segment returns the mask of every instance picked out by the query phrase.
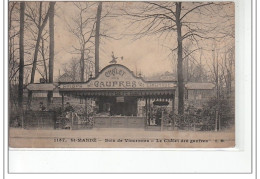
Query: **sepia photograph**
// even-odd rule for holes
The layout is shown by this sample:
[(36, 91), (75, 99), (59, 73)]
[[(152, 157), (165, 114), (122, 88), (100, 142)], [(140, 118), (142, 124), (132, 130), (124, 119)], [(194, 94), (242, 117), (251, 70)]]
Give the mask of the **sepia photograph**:
[(235, 2), (190, 1), (186, 2), (174, 1), (68, 1), (64, 2), (60, 1), (9, 1), (8, 6), (8, 141), (10, 148), (232, 148), (236, 147), (235, 128), (235, 9)]

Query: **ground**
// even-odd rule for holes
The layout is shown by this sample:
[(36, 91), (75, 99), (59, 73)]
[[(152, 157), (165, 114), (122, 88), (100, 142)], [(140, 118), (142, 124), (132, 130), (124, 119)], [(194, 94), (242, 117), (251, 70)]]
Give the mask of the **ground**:
[(210, 148), (235, 147), (235, 135), (234, 128), (222, 131), (185, 131), (181, 130), (169, 131), (147, 131), (143, 129), (126, 129), (120, 128), (98, 129), (74, 130), (34, 129), (30, 129), (32, 130), (17, 128), (9, 128), (9, 146), (15, 148), (105, 148), (176, 148)]

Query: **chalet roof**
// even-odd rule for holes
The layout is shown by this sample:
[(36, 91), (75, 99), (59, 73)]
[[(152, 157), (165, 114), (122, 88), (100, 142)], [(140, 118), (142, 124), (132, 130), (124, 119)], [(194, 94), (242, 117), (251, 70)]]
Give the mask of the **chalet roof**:
[(145, 77), (143, 78), (147, 81), (176, 81), (176, 76), (174, 74), (167, 71), (165, 73), (161, 74), (157, 74), (150, 76)]
[(58, 81), (61, 82), (72, 82), (73, 81), (71, 76), (67, 73), (65, 73), (59, 77)]
[(29, 84), (27, 87), (28, 90), (35, 91), (53, 91), (56, 87), (57, 86), (51, 83), (32, 83), (34, 84)]
[(209, 90), (214, 88), (216, 86), (212, 83), (186, 83), (185, 86), (187, 89), (202, 89)]

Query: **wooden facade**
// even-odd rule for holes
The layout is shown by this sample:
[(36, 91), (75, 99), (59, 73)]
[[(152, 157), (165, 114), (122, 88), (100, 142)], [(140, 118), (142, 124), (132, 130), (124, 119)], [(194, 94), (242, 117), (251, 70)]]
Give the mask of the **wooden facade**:
[[(41, 97), (45, 96), (39, 93), (46, 93), (49, 91), (54, 91), (60, 95), (55, 95), (52, 101), (60, 105), (63, 111), (66, 109), (66, 103), (70, 102), (73, 106), (78, 105), (83, 109), (82, 113), (88, 117), (91, 114), (94, 120), (94, 127), (100, 128), (107, 127), (123, 127), (128, 128), (130, 127), (141, 128), (147, 125), (152, 125), (152, 114), (154, 105), (153, 102), (158, 101), (167, 101), (168, 106), (165, 106), (170, 113), (175, 111), (177, 81), (147, 81), (140, 77), (136, 77), (133, 72), (124, 66), (118, 64), (114, 64), (108, 66), (101, 70), (99, 74), (94, 78), (92, 78), (85, 82), (60, 82), (56, 84), (30, 84), (27, 89), (38, 93), (35, 97), (37, 96)], [(201, 85), (191, 84), (186, 84), (186, 93), (185, 97), (186, 101), (199, 101), (210, 96), (212, 92), (212, 88), (200, 89), (197, 87), (213, 86), (206, 84)]]

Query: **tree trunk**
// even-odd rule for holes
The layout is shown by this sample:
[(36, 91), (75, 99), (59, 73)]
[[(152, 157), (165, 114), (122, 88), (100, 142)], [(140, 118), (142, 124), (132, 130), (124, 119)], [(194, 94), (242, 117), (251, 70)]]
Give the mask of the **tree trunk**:
[(183, 68), (182, 47), (182, 32), (181, 30), (182, 26), (180, 17), (181, 11), (181, 2), (177, 2), (179, 3), (176, 3), (176, 19), (177, 33), (178, 49), (177, 56), (178, 54), (177, 61), (177, 69), (178, 87), (178, 114), (183, 114), (184, 112), (184, 90), (183, 73)]
[(81, 74), (80, 78), (81, 82), (84, 82), (84, 71), (85, 67), (84, 58), (84, 54), (85, 48), (84, 46), (81, 52), (80, 64), (81, 72), (80, 76)]
[(46, 60), (48, 59), (45, 59), (44, 48), (44, 40), (42, 37), (42, 56), (44, 64), (44, 70), (46, 83), (48, 83), (48, 74)]
[(19, 50), (20, 56), (19, 73), (19, 78), (18, 95), (18, 104), (20, 109), (24, 108), (23, 107), (23, 88), (24, 70), (24, 22), (25, 6), (25, 2), (21, 2), (20, 5), (20, 35), (19, 44), (20, 52)]
[(50, 6), (49, 23), (49, 31), (50, 37), (49, 54), (49, 83), (53, 83), (53, 78), (54, 62), (54, 13), (55, 9), (54, 11), (55, 2), (50, 2)]
[[(49, 83), (53, 83), (53, 77), (54, 61), (54, 10), (55, 2), (50, 2), (49, 20), (49, 32), (50, 36), (49, 53)], [(53, 96), (53, 91), (49, 91), (48, 94), (48, 109), (51, 102), (51, 100)]]
[(96, 26), (95, 41), (95, 76), (97, 76), (99, 72), (99, 48), (100, 32), (100, 23), (102, 8), (102, 2), (99, 2), (99, 4), (97, 10), (97, 17)]
[[(40, 2), (39, 17), (39, 24), (37, 40), (36, 42), (34, 54), (33, 65), (31, 74), (31, 78), (30, 83), (34, 83), (35, 77), (35, 73), (37, 64), (37, 60), (39, 48), (40, 41), (41, 39), (41, 35), (44, 28), (47, 22), (49, 15), (50, 7), (43, 21), (42, 25), (41, 26), (41, 21), (42, 17), (41, 16), (42, 6), (42, 2)], [(32, 91), (29, 91), (28, 94), (28, 108), (30, 108), (32, 97)]]
[(39, 15), (39, 21), (38, 34), (36, 44), (35, 46), (34, 57), (32, 71), (31, 75), (31, 79), (30, 83), (34, 83), (35, 75), (35, 74), (37, 63), (38, 54), (39, 48), (41, 37), (42, 32), (44, 27), (42, 29), (41, 25), (42, 15), (41, 17), (42, 11), (42, 2), (40, 2)]

